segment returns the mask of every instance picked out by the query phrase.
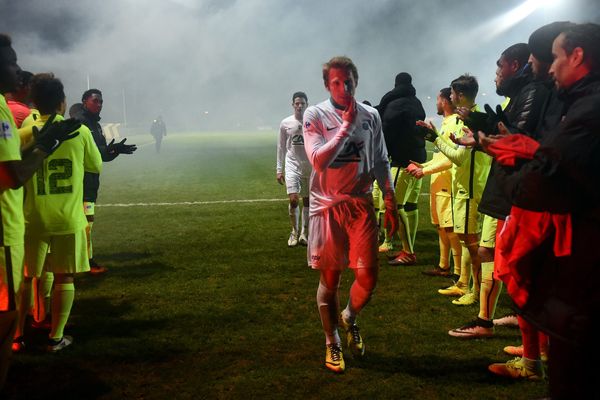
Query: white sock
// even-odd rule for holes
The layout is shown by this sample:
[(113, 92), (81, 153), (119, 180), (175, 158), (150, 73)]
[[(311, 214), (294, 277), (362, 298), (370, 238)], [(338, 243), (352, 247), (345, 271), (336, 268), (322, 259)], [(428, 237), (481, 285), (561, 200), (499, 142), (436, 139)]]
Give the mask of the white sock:
[(291, 205), (288, 205), (290, 220), (292, 231), (296, 236), (298, 235), (299, 215), (299, 213), (298, 206), (293, 208), (292, 207)]
[(357, 281), (354, 281), (352, 285), (350, 290), (350, 294), (347, 306), (343, 311), (342, 316), (347, 323), (354, 324), (356, 319), (356, 316), (369, 301), (372, 295), (372, 291), (364, 289)]
[(339, 305), (338, 292), (337, 288), (333, 290), (328, 289), (325, 285), (320, 282), (318, 287), (317, 296), (317, 303), (322, 323), (323, 329), (325, 334), (326, 344), (339, 343), (341, 342), (337, 329), (338, 325), (337, 317), (338, 313)]

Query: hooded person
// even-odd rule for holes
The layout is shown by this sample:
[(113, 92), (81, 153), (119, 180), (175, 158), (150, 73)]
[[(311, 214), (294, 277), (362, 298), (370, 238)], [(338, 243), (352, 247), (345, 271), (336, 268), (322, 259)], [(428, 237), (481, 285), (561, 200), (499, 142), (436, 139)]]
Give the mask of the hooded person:
[[(416, 121), (425, 119), (425, 112), (420, 100), (416, 96), (416, 91), (412, 83), (412, 76), (406, 72), (401, 72), (396, 76), (394, 89), (385, 94), (376, 108), (380, 113), (387, 150), (391, 160), (392, 174), (394, 179), (400, 219), (402, 223), (398, 233), (402, 246), (402, 250), (394, 256), (391, 265), (411, 265), (416, 263), (414, 245), (418, 223), (418, 210), (417, 206), (422, 182), (403, 170), (413, 161), (420, 163), (426, 162), (425, 140), (420, 127), (416, 126)], [(386, 234), (386, 238), (380, 248), (381, 252), (391, 252), (394, 248), (393, 239)], [(384, 209), (380, 199), (379, 210)]]

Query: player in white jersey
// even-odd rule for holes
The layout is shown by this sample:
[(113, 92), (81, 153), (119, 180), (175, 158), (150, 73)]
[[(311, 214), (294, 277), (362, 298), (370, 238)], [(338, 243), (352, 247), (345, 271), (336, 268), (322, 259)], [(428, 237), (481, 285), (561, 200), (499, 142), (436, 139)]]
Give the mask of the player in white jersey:
[(350, 292), (348, 304), (340, 316), (339, 323), (346, 330), (347, 343), (355, 356), (363, 356), (365, 349), (356, 321), (356, 316), (368, 302), (376, 284), (378, 273), (378, 228), (373, 206), (372, 185), (375, 177), (384, 195), (386, 210), (384, 223), (392, 234), (398, 230), (398, 213), (379, 113), (374, 108), (357, 103), (353, 97), (358, 79), (358, 73), (353, 61), (346, 57), (335, 57), (323, 66), (323, 77), (326, 89), (331, 93), (330, 99), (307, 109), (304, 115), (304, 136), (306, 152), (313, 169), (310, 186), (310, 216), (308, 252), (312, 268), (320, 270), (320, 281), (317, 293), (317, 302), (326, 340), (326, 367), (336, 372), (343, 372), (345, 367), (340, 338), (337, 330), (339, 305), (338, 293), (342, 271), (347, 267), (352, 268), (355, 276)]
[[(287, 193), (289, 197), (289, 213), (292, 230), (288, 240), (288, 246), (293, 247), (299, 244), (307, 245), (307, 234), (309, 210), (309, 202), (308, 189), (310, 175), (312, 168), (308, 160), (304, 146), (304, 140), (302, 128), (303, 115), (308, 105), (307, 95), (303, 92), (295, 92), (292, 97), (292, 106), (294, 110), (294, 114), (284, 119), (280, 124), (279, 139), (277, 149), (276, 179), (281, 185), (286, 184)], [(299, 200), (302, 196), (302, 227), (299, 234)]]

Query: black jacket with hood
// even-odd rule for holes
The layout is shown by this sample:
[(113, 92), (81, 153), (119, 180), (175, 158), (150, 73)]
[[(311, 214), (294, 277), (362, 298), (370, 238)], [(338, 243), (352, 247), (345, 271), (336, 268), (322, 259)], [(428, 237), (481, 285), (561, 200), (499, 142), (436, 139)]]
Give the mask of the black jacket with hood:
[(388, 152), (393, 167), (406, 167), (411, 160), (421, 163), (426, 161), (425, 139), (422, 130), (416, 126), (416, 121), (425, 119), (425, 112), (420, 101), (416, 96), (416, 91), (412, 84), (408, 83), (401, 83), (391, 91), (384, 95), (380, 103), (376, 108), (379, 112), (382, 120), (383, 131)]
[[(500, 93), (510, 98), (510, 102), (504, 110), (504, 114), (508, 122), (508, 127), (511, 131), (525, 134), (538, 140), (536, 128), (540, 121), (544, 104), (550, 94), (550, 90), (541, 82), (534, 79), (528, 68), (506, 81), (499, 89)], [(479, 212), (498, 219), (504, 220), (510, 212), (511, 203), (499, 186), (496, 180), (498, 165), (493, 160), (483, 194), (478, 208)]]

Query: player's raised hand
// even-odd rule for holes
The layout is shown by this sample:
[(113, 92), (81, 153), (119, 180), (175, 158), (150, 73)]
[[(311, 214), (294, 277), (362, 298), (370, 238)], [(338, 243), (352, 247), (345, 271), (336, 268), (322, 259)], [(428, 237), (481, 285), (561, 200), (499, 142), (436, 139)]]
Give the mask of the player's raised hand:
[(277, 182), (281, 185), (282, 185), (286, 182), (285, 181), (283, 173), (277, 173), (276, 176)]
[(357, 112), (357, 109), (356, 102), (353, 98), (347, 108), (343, 111), (342, 116), (343, 121), (349, 123), (347, 124), (352, 124), (355, 120)]
[(80, 122), (74, 119), (70, 119), (54, 122), (56, 114), (52, 114), (41, 129), (34, 126), (32, 129), (33, 136), (35, 141), (35, 146), (44, 152), (48, 155), (52, 154), (60, 145), (63, 142), (74, 138), (79, 135)]
[(405, 172), (409, 173), (409, 174), (418, 179), (420, 179), (424, 176), (423, 172), (423, 168), (421, 164), (414, 162), (410, 161), (412, 162), (405, 168)]
[(459, 145), (469, 147), (474, 147), (477, 143), (474, 133), (466, 126), (462, 126), (462, 130), (464, 134), (460, 137), (456, 137), (453, 132), (449, 135), (452, 142)]
[(435, 126), (431, 121), (428, 122), (420, 120), (416, 121), (416, 125), (422, 128), (423, 128), (424, 136), (423, 134), (424, 139), (431, 142), (435, 142), (438, 136), (437, 130)]
[(491, 154), (488, 149), (490, 145), (494, 144), (499, 140), (511, 134), (509, 130), (503, 122), (499, 122), (497, 126), (498, 126), (498, 135), (487, 135), (482, 132), (478, 132), (479, 138), (479, 142), (482, 147), (486, 153)]

